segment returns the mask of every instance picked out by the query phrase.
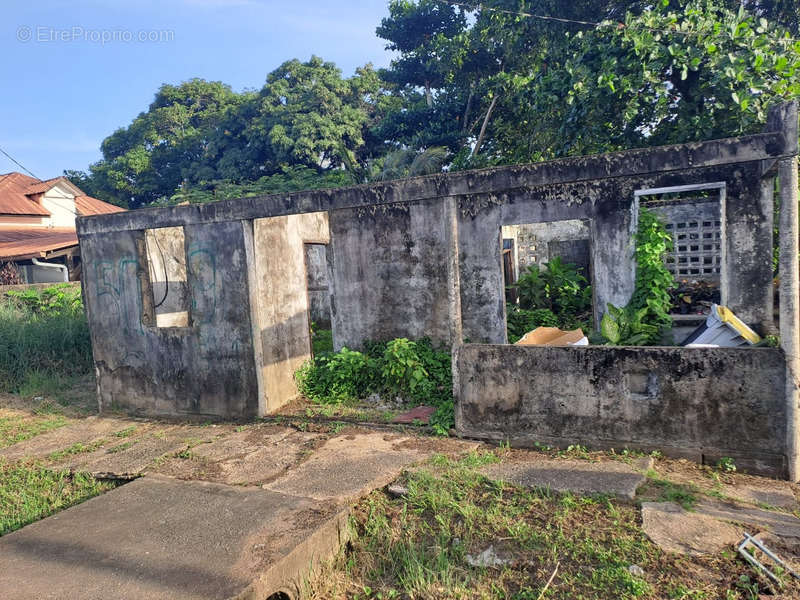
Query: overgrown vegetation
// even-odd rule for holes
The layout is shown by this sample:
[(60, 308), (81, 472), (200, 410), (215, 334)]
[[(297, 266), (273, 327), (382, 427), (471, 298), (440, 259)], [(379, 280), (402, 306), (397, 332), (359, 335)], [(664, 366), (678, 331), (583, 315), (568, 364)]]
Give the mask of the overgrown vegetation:
[(510, 287), (516, 291), (518, 296), (518, 305), (508, 305), (507, 310), (507, 322), (509, 342), (514, 343), (525, 333), (538, 326), (551, 326), (566, 329), (581, 328), (585, 330), (591, 330), (591, 315), (592, 289), (587, 280), (575, 265), (563, 262), (560, 257), (555, 257), (540, 269), (538, 265), (530, 265)]
[(95, 496), (114, 487), (113, 483), (94, 479), (91, 475), (83, 473), (70, 473), (69, 471), (48, 469), (34, 462), (24, 463), (7, 463), (0, 457), (0, 536)]
[(343, 348), (338, 352), (321, 352), (299, 369), (295, 375), (300, 392), (313, 402), (323, 404), (337, 404), (353, 402), (375, 394), (394, 399), (398, 397), (412, 405), (428, 404), (437, 408), (429, 423), (437, 433), (446, 434), (453, 425), (453, 411), (451, 357), (449, 352), (436, 349), (428, 338), (414, 341), (403, 338), (398, 338), (388, 342), (368, 344), (364, 353)]
[(601, 321), (601, 334), (609, 345), (644, 345), (660, 343), (671, 323), (670, 310), (672, 302), (669, 290), (675, 286), (674, 278), (665, 265), (665, 257), (672, 247), (672, 239), (664, 224), (655, 213), (641, 206), (639, 212), (638, 227), (635, 239), (636, 275), (634, 292), (631, 301), (623, 308), (618, 308), (610, 304)]
[[(495, 453), (473, 453), (458, 462), (439, 455), (419, 469), (406, 473), (402, 482), (408, 493), (395, 499), (377, 490), (354, 507), (352, 524), (354, 534), (349, 551), (344, 551), (310, 583), (307, 595), (313, 598), (501, 598), (510, 600), (577, 599), (591, 600), (648, 598), (749, 600), (750, 596), (738, 586), (739, 578), (748, 574), (748, 567), (731, 552), (724, 556), (695, 558), (661, 552), (641, 531), (637, 506), (606, 497), (578, 497), (571, 494), (557, 494), (546, 489), (530, 490), (487, 480), (476, 469), (498, 459)], [(499, 564), (473, 567), (467, 557), (474, 559), (490, 547)]]
[(82, 304), (79, 287), (62, 284), (46, 288), (6, 292), (0, 303), (0, 391), (17, 392), (50, 383), (56, 386), (62, 381), (90, 373), (92, 364), (91, 346), (88, 326)]

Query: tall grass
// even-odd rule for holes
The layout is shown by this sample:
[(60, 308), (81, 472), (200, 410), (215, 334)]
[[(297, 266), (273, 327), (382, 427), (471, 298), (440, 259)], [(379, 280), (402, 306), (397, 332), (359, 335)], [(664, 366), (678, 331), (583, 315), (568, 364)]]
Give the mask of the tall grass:
[(91, 346), (88, 326), (78, 287), (62, 284), (46, 288), (7, 292), (0, 297), (0, 391), (19, 392), (32, 380), (45, 378), (50, 379), (83, 375), (91, 372), (92, 364)]

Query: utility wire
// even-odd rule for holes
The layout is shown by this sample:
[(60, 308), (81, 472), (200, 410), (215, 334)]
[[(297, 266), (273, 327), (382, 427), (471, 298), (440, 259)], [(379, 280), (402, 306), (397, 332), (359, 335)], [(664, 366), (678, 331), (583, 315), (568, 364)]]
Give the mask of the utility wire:
[[(478, 10), (524, 17), (570, 24), (575, 24), (590, 27), (596, 27), (604, 24), (604, 22), (594, 22), (563, 18), (520, 11), (514, 11), (506, 9), (485, 6), (479, 3), (477, 6), (453, 0), (434, 0), (440, 3), (463, 8), (469, 11), (474, 11)], [(703, 32), (683, 31), (676, 29), (662, 29), (647, 27), (639, 28), (653, 33), (672, 34), (682, 35), (687, 37), (705, 35)], [(773, 38), (773, 41), (793, 43), (800, 41), (798, 38), (784, 37)], [(623, 28), (627, 27), (623, 22), (616, 21), (618, 28)], [(607, 21), (606, 23), (612, 23), (612, 21)]]
[(7, 152), (0, 146), (0, 152), (21, 168), (32, 176), (37, 179), (41, 179), (19, 162), (15, 159)]

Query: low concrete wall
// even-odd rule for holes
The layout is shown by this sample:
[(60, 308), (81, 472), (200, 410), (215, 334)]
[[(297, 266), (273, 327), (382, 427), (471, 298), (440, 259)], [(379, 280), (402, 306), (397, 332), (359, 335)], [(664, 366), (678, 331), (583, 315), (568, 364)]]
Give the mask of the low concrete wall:
[(784, 382), (785, 374), (783, 352), (777, 349), (693, 349), (669, 347), (531, 347), (508, 345), (467, 344), (457, 348), (454, 357), (454, 387), (456, 398), (456, 429), (463, 436), (499, 441), (508, 440), (514, 445), (530, 446), (537, 442), (555, 445), (578, 444), (599, 448), (662, 450), (665, 454), (713, 464), (722, 456), (731, 456), (741, 470), (777, 477), (786, 477)]

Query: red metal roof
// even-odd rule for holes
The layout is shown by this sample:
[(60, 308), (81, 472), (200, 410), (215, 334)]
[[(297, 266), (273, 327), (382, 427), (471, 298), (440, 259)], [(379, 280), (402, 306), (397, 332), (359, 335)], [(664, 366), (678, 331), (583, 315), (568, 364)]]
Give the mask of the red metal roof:
[(63, 180), (67, 182), (71, 187), (75, 187), (65, 176), (59, 176), (46, 180), (33, 180), (37, 182), (29, 186), (25, 192), (25, 195), (32, 195), (48, 191), (60, 181)]
[(0, 215), (39, 216), (50, 216), (50, 212), (30, 196), (45, 193), (61, 181), (65, 182), (72, 188), (78, 192), (75, 196), (76, 213), (81, 216), (119, 212), (125, 210), (95, 198), (83, 194), (80, 189), (63, 176), (56, 177), (44, 181), (16, 172), (0, 175)]
[(35, 201), (25, 195), (31, 186), (41, 184), (40, 180), (15, 172), (4, 174), (0, 174), (0, 214), (27, 216), (50, 216), (50, 212)]
[(0, 261), (22, 260), (37, 257), (43, 257), (49, 252), (79, 245), (76, 232), (73, 228), (27, 227), (7, 227), (0, 227)]
[(125, 211), (125, 209), (105, 202), (94, 197), (83, 195), (75, 196), (76, 210), (81, 216), (112, 213)]

